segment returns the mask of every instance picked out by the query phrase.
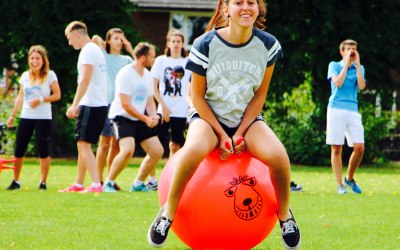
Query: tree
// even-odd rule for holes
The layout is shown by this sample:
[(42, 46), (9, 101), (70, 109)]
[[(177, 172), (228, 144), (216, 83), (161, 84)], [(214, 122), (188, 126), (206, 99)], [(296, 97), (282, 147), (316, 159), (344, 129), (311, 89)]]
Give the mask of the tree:
[[(275, 118), (282, 121), (274, 121), (273, 124), (277, 124), (278, 129), (284, 124), (293, 124), (289, 118), (292, 107), (284, 105), (286, 101), (285, 97), (306, 80), (312, 82), (312, 98), (315, 104), (309, 112), (311, 113), (308, 122), (313, 124), (311, 134), (313, 140), (303, 140), (293, 144), (294, 138), (285, 137), (285, 130), (281, 130), (281, 137), (284, 144), (301, 145), (309, 149), (313, 147), (312, 143), (318, 136), (323, 138), (326, 124), (326, 108), (330, 92), (330, 85), (326, 78), (328, 63), (333, 60), (337, 61), (341, 60), (338, 47), (341, 41), (350, 38), (358, 41), (362, 64), (366, 67), (367, 89), (376, 91), (381, 94), (383, 108), (389, 109), (392, 102), (391, 94), (395, 89), (399, 90), (400, 86), (390, 76), (389, 71), (400, 71), (400, 52), (397, 48), (400, 42), (400, 37), (395, 30), (400, 24), (397, 14), (400, 5), (399, 1), (391, 0), (339, 1), (329, 0), (324, 1), (312, 0), (304, 0), (294, 1), (285, 0), (268, 4), (267, 23), (267, 31), (276, 36), (283, 46), (284, 58), (278, 61), (270, 89), (266, 109), (274, 109)], [(360, 107), (374, 107), (375, 96), (366, 95), (359, 95)], [(300, 148), (289, 148), (288, 152), (294, 160), (308, 157), (303, 154), (309, 150), (298, 153)], [(327, 158), (326, 147), (321, 146), (321, 151), (314, 151), (314, 160)], [(367, 138), (367, 143), (380, 141), (375, 135), (373, 139)], [(373, 118), (364, 117), (364, 122), (374, 120)], [(375, 125), (368, 122), (367, 130)], [(379, 151), (367, 149), (366, 152), (375, 152)], [(386, 131), (382, 132), (381, 136), (387, 135)], [(325, 141), (320, 137), (317, 141)], [(374, 156), (367, 156), (371, 160)], [(308, 163), (311, 161), (304, 161), (301, 163)], [(373, 116), (373, 112), (367, 112)], [(313, 162), (317, 164), (322, 162)]]
[[(348, 37), (358, 41), (361, 60), (366, 69), (367, 88), (381, 92), (383, 108), (388, 109), (391, 104), (389, 96), (394, 89), (400, 89), (399, 83), (391, 78), (389, 72), (400, 72), (400, 50), (397, 49), (400, 43), (400, 37), (396, 31), (400, 24), (397, 13), (400, 6), (400, 0), (344, 0), (340, 1), (328, 0), (323, 1), (315, 0), (283, 0), (269, 2), (267, 17), (267, 31), (277, 37), (283, 48), (284, 58), (277, 63), (269, 92), (266, 109), (274, 108), (274, 116), (277, 120), (273, 122), (285, 130), (284, 126), (290, 126), (294, 118), (290, 114), (291, 104), (296, 102), (287, 95), (296, 95), (304, 90), (302, 84), (307, 82), (307, 91), (311, 91), (311, 96), (306, 95), (305, 103), (313, 102), (311, 115), (304, 115), (313, 126), (303, 128), (311, 135), (324, 136), (326, 107), (331, 87), (326, 79), (328, 63), (332, 60), (340, 60), (338, 48), (340, 42)], [(132, 20), (131, 16), (133, 5), (129, 0), (68, 1), (56, 0), (42, 0), (32, 1), (15, 0), (0, 2), (0, 14), (2, 21), (0, 28), (0, 66), (11, 66), (10, 55), (14, 55), (15, 59), (20, 66), (18, 70), (20, 72), (26, 69), (26, 51), (32, 44), (42, 44), (48, 49), (51, 66), (58, 75), (62, 91), (62, 100), (54, 105), (55, 120), (57, 128), (54, 138), (60, 146), (55, 149), (57, 155), (68, 153), (76, 148), (73, 144), (73, 124), (65, 118), (65, 108), (72, 99), (76, 86), (76, 64), (78, 53), (68, 46), (64, 33), (65, 26), (72, 20), (83, 20), (88, 26), (90, 35), (97, 33), (104, 37), (105, 32), (112, 27), (121, 27), (127, 34), (128, 38), (133, 44), (139, 41), (138, 36), (132, 28)], [(360, 103), (373, 104), (374, 99), (366, 95), (360, 95)], [(298, 159), (304, 159), (304, 151), (288, 148), (289, 152), (300, 152)], [(300, 86), (299, 91), (291, 91)], [(292, 141), (292, 145), (302, 144)], [(325, 157), (325, 155), (315, 155), (315, 157)], [(314, 138), (320, 142), (323, 138)], [(301, 125), (305, 124), (301, 121), (297, 121)]]
[(61, 87), (62, 97), (61, 101), (53, 104), (53, 118), (55, 130), (53, 141), (55, 142), (52, 148), (52, 155), (59, 156), (65, 156), (75, 153), (73, 121), (67, 120), (65, 116), (66, 105), (71, 102), (75, 92), (77, 78), (76, 67), (78, 52), (69, 46), (64, 34), (65, 26), (73, 20), (79, 20), (86, 23), (90, 35), (98, 34), (103, 37), (108, 29), (118, 26), (124, 30), (128, 39), (134, 44), (139, 41), (138, 36), (134, 30), (131, 15), (134, 5), (128, 0), (109, 0), (89, 1), (71, 0), (67, 1), (57, 0), (38, 0), (34, 1), (18, 0), (0, 2), (0, 14), (2, 21), (0, 28), (0, 67), (10, 67), (14, 61), (20, 66), (16, 70), (20, 73), (27, 69), (27, 51), (31, 45), (38, 44), (45, 46), (49, 53), (50, 67), (56, 72)]

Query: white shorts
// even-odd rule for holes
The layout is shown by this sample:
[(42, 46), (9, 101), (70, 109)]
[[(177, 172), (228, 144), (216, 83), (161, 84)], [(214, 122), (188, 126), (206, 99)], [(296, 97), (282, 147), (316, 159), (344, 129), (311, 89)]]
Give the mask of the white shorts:
[(326, 144), (333, 145), (344, 145), (344, 139), (346, 138), (349, 147), (353, 147), (353, 143), (357, 143), (364, 144), (364, 128), (362, 124), (362, 116), (357, 112), (341, 109), (332, 108), (328, 108), (327, 113), (327, 123)]

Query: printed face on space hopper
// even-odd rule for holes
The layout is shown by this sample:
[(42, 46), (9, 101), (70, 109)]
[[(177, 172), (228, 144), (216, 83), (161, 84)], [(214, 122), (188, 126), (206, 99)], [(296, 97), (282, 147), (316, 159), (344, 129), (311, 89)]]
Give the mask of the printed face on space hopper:
[(258, 216), (262, 209), (263, 205), (263, 201), (261, 196), (255, 189), (256, 184), (257, 182), (255, 177), (239, 176), (239, 179), (235, 178), (230, 183), (232, 186), (225, 190), (225, 195), (230, 198), (233, 198), (234, 211), (236, 215), (240, 218), (244, 220), (252, 220)]

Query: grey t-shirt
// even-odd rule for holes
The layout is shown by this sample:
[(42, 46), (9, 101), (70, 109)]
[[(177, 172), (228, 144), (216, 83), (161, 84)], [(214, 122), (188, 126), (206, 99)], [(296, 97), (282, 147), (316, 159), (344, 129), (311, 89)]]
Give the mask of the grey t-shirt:
[(282, 56), (282, 52), (280, 44), (276, 38), (270, 34), (254, 27), (252, 36), (245, 44), (237, 45), (230, 44), (221, 37), (215, 29), (210, 31), (195, 39), (192, 47), (190, 53), (186, 68), (202, 76), (205, 76), (207, 80), (207, 87), (205, 97), (206, 100), (219, 121), (229, 127), (238, 127), (241, 121), (244, 112), (255, 93), (261, 84), (267, 67), (272, 65)]

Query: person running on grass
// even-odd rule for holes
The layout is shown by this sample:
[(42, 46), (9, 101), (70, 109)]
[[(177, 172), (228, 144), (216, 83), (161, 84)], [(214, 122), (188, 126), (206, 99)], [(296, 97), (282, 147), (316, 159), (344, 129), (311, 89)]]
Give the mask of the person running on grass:
[(128, 164), (134, 153), (136, 142), (140, 143), (146, 154), (140, 166), (139, 172), (134, 181), (130, 189), (131, 192), (147, 192), (149, 191), (144, 182), (149, 175), (154, 169), (161, 158), (164, 152), (163, 148), (157, 136), (157, 132), (156, 128), (159, 123), (159, 117), (156, 112), (156, 107), (153, 95), (153, 81), (149, 71), (145, 67), (151, 67), (155, 59), (155, 47), (147, 43), (140, 42), (134, 49), (135, 61), (123, 67), (118, 73), (116, 77), (116, 95), (114, 100), (111, 105), (109, 115), (116, 140), (118, 141), (120, 150), (112, 163), (107, 179), (103, 187), (105, 192), (115, 192), (114, 184), (117, 177)]
[(260, 114), (264, 106), (275, 63), (282, 55), (281, 46), (274, 36), (263, 31), (265, 19), (266, 7), (264, 0), (219, 0), (213, 16), (207, 28), (207, 32), (194, 41), (186, 68), (192, 71), (192, 87), (191, 96), (194, 108), (190, 113), (190, 122), (185, 145), (174, 155), (177, 165), (171, 181), (166, 203), (161, 208), (150, 227), (147, 235), (149, 244), (156, 247), (160, 247), (164, 244), (173, 221), (180, 200), (187, 184), (195, 172), (200, 162), (212, 151), (217, 148), (221, 159), (226, 160), (233, 153), (239, 154), (247, 150), (257, 159), (269, 166), (270, 175), (278, 203), (277, 214), (281, 228), (283, 242), (287, 248), (296, 249), (300, 244), (301, 238), (299, 228), (290, 209), (290, 165), (289, 158), (284, 147), (275, 134), (263, 120)]
[(51, 103), (57, 101), (61, 98), (61, 92), (56, 74), (49, 67), (49, 62), (46, 49), (40, 45), (34, 45), (29, 49), (28, 56), (28, 60), (29, 70), (23, 73), (19, 81), (21, 87), (11, 114), (8, 119), (7, 124), (8, 127), (13, 127), (14, 120), (22, 105), (22, 110), (16, 137), (16, 146), (14, 154), (16, 160), (14, 163), (14, 179), (7, 189), (12, 190), (20, 189), (20, 184), (19, 180), (25, 153), (30, 140), (35, 130), (36, 139), (39, 153), (41, 170), (41, 182), (39, 186), (39, 190), (47, 190), (46, 182), (50, 166), (50, 144), (52, 129), (52, 118)]
[[(91, 145), (97, 143), (106, 119), (108, 110), (107, 101), (107, 68), (104, 56), (100, 48), (94, 43), (90, 39), (86, 25), (78, 21), (73, 21), (65, 28), (65, 34), (70, 46), (77, 50), (81, 50), (79, 55), (77, 67), (78, 71), (78, 84), (75, 96), (71, 105), (66, 112), (66, 116), (70, 119), (77, 119), (75, 130), (76, 134), (78, 153), (78, 175), (74, 184), (59, 192), (102, 192), (102, 188), (96, 166), (96, 160)], [(92, 184), (85, 190), (84, 185), (85, 171), (88, 170), (92, 180)]]
[[(92, 36), (92, 41), (96, 43), (101, 48), (106, 60), (108, 76), (107, 81), (107, 96), (108, 108), (114, 99), (115, 91), (115, 79), (118, 72), (123, 66), (133, 62), (133, 60), (130, 56), (122, 55), (121, 52), (124, 47), (134, 58), (132, 45), (126, 38), (123, 31), (118, 28), (113, 28), (107, 31), (105, 42), (100, 36), (96, 35)], [(112, 131), (109, 118), (107, 117), (102, 131), (96, 153), (96, 158), (97, 170), (99, 174), (100, 182), (103, 183), (103, 176), (104, 166), (107, 164), (109, 170), (111, 166), (112, 162), (119, 150), (118, 145)], [(116, 184), (113, 185), (116, 190), (120, 190), (120, 187)]]

